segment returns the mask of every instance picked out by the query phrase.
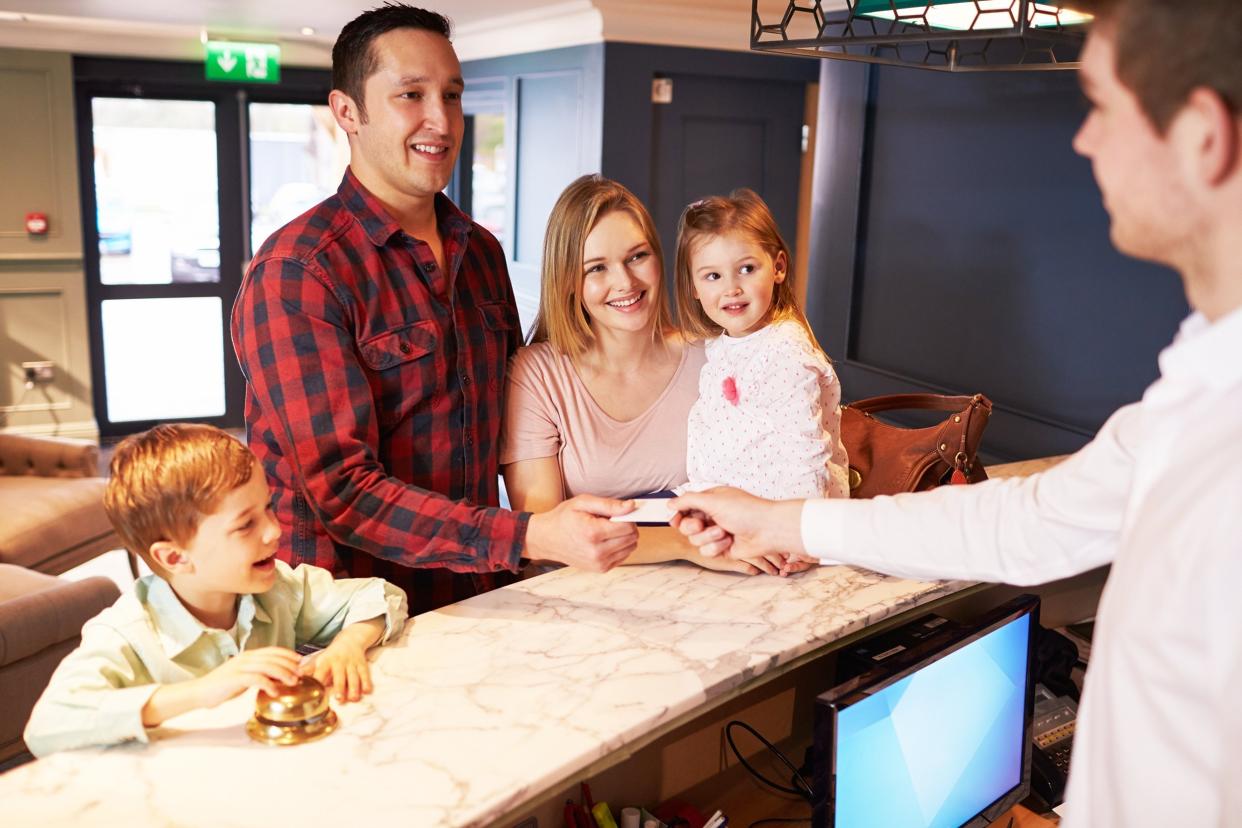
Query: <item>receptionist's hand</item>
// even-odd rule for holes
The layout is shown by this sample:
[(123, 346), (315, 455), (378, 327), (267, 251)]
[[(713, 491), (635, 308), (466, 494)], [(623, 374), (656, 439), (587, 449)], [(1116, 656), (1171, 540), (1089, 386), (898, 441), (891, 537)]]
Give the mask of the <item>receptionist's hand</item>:
[[(770, 501), (755, 497), (737, 489), (721, 487), (704, 492), (691, 492), (674, 499), (669, 508), (691, 516), (673, 522), (705, 556), (710, 557), (728, 553), (732, 558), (747, 559), (773, 554), (800, 555), (804, 550), (801, 539), (801, 513), (803, 504), (802, 500)], [(703, 517), (697, 519), (694, 513), (701, 513)]]

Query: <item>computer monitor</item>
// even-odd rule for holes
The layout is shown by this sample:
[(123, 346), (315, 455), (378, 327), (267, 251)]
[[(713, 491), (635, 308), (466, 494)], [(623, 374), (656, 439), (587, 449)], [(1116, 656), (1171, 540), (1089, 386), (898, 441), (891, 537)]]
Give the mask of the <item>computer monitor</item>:
[(989, 613), (975, 623), (954, 626), (819, 695), (815, 715), (813, 828), (952, 828), (987, 825), (1029, 794), (1033, 684), (1033, 642), (1038, 623), (1038, 597), (1023, 596)]

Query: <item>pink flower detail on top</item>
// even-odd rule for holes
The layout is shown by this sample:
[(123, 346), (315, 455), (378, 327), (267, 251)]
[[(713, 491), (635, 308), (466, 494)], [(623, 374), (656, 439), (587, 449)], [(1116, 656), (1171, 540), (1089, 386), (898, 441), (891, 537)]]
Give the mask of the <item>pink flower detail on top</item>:
[(739, 402), (739, 395), (734, 377), (730, 376), (723, 379), (722, 387), (724, 398), (732, 405), (737, 406)]

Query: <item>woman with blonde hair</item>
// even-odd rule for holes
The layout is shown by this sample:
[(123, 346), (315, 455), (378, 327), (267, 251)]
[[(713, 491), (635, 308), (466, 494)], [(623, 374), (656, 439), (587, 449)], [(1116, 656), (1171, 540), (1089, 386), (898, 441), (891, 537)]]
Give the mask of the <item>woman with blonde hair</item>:
[[(575, 495), (585, 493), (622, 498), (673, 489), (686, 483), (686, 425), (689, 412), (697, 397), (699, 372), (705, 361), (702, 345), (687, 340), (671, 320), (665, 293), (662, 253), (653, 221), (639, 200), (623, 185), (597, 175), (585, 175), (568, 185), (550, 214), (543, 254), (540, 308), (528, 344), (514, 355), (508, 369), (500, 464), (512, 506), (521, 511), (542, 512)], [(644, 526), (631, 563), (686, 559), (712, 568), (746, 572), (777, 572), (780, 562), (761, 559), (728, 563), (726, 558), (702, 558), (672, 527)]]

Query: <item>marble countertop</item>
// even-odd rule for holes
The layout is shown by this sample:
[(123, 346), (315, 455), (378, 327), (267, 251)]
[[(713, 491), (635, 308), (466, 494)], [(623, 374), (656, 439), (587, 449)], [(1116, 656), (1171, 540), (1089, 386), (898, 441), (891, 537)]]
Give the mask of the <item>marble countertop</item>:
[(602, 576), (563, 569), (417, 617), (373, 658), (374, 693), (357, 704), (336, 705), (341, 728), (320, 742), (289, 748), (268, 747), (250, 742), (243, 727), (253, 708), (253, 692), (213, 709), (185, 714), (152, 733), (151, 744), (61, 753), (0, 775), (0, 825), (167, 825), (239, 826), (357, 824), (361, 815), (374, 824), (483, 826), (659, 728), (867, 625), (961, 589), (966, 583), (921, 583), (842, 566), (825, 567), (785, 579), (713, 573), (683, 563), (619, 568)]

